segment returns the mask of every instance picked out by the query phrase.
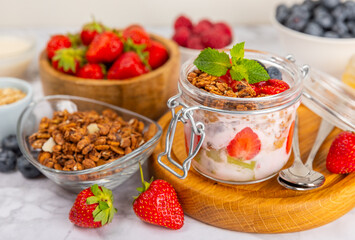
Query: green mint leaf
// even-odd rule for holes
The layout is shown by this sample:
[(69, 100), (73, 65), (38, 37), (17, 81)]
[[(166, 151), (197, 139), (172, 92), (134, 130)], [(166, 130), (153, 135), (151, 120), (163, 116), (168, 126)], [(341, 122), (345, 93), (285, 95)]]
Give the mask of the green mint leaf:
[(225, 75), (227, 71), (231, 66), (230, 60), (228, 54), (224, 53), (225, 52), (220, 52), (215, 49), (207, 48), (202, 51), (201, 52), (197, 58), (195, 59), (194, 64), (198, 69), (207, 73), (214, 76), (220, 76)]
[(244, 48), (245, 42), (240, 42), (242, 43), (238, 43), (235, 45), (233, 47), (230, 51), (231, 57), (235, 59), (236, 61), (244, 58)]
[(230, 71), (231, 76), (233, 80), (235, 80), (240, 81), (244, 79), (248, 79), (248, 72), (246, 68), (242, 65), (233, 65), (231, 70)]
[(242, 65), (247, 69), (248, 77), (248, 83), (251, 84), (256, 83), (262, 81), (266, 81), (271, 78), (270, 77), (267, 72), (259, 63), (254, 60), (247, 59), (243, 59), (241, 62)]

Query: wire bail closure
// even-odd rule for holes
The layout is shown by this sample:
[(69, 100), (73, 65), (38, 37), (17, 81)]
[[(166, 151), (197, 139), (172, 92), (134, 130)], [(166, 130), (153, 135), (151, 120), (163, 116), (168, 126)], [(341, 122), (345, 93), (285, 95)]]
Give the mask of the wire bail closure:
[[(158, 163), (172, 174), (181, 179), (185, 179), (187, 175), (190, 168), (192, 159), (195, 157), (201, 147), (203, 142), (205, 138), (205, 125), (201, 122), (196, 122), (193, 118), (193, 111), (199, 109), (199, 107), (188, 107), (186, 104), (182, 103), (178, 100), (182, 94), (181, 90), (179, 88), (179, 93), (169, 99), (167, 105), (171, 109), (172, 115), (172, 119), (169, 125), (166, 136), (165, 143), (165, 151), (158, 155)], [(171, 156), (171, 151), (176, 130), (176, 126), (179, 121), (186, 125), (190, 120), (191, 126), (191, 134), (189, 146), (189, 150), (188, 157), (183, 161), (182, 165), (174, 160)], [(183, 171), (182, 175), (175, 171), (170, 167), (162, 161), (162, 157), (166, 156), (169, 162), (179, 169)], [(201, 137), (195, 149), (194, 149), (194, 140), (197, 135)], [(176, 113), (175, 114), (175, 109), (180, 106), (183, 108)]]

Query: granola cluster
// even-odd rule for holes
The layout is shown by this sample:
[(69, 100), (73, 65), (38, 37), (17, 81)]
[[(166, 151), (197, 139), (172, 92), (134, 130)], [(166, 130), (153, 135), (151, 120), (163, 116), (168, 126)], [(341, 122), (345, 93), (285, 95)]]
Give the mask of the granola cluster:
[(102, 165), (116, 160), (121, 157), (131, 152), (143, 144), (150, 138), (149, 134), (143, 135), (144, 123), (135, 119), (126, 122), (112, 110), (107, 109), (102, 112), (102, 115), (95, 111), (78, 112), (70, 113), (67, 110), (54, 112), (52, 120), (46, 117), (41, 119), (38, 131), (29, 137), (30, 144), (35, 149), (42, 149), (37, 159), (42, 165), (59, 170), (71, 171), (87, 169)]
[(20, 90), (15, 88), (0, 88), (0, 106), (10, 104), (18, 101), (22, 99), (26, 96), (26, 94)]
[(250, 86), (247, 81), (238, 81), (236, 87), (235, 93), (232, 88), (218, 77), (210, 75), (206, 73), (199, 70), (194, 70), (188, 74), (187, 78), (189, 82), (195, 86), (204, 90), (208, 92), (223, 96), (231, 97), (246, 98), (256, 97), (256, 93)]

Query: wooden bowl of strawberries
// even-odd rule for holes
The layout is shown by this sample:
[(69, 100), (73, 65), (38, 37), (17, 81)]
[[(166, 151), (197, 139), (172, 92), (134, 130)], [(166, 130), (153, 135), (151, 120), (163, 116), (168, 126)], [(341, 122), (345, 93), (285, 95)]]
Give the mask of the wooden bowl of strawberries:
[(176, 93), (180, 62), (180, 56), (177, 44), (170, 40), (153, 34), (148, 34), (140, 25), (132, 25), (122, 30), (109, 29), (102, 24), (95, 21), (85, 25), (79, 34), (57, 35), (51, 37), (46, 48), (40, 55), (39, 64), (40, 73), (43, 89), (45, 95), (61, 94), (78, 96), (90, 98), (116, 105), (133, 111), (153, 119), (157, 119), (167, 110), (166, 103), (168, 99)]

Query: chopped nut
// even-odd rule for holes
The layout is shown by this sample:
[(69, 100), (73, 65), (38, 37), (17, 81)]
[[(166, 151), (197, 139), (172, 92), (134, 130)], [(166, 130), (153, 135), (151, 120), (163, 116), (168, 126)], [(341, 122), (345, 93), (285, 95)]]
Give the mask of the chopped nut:
[(84, 160), (83, 160), (82, 164), (84, 168), (84, 169), (88, 169), (91, 168), (96, 167), (96, 166), (95, 162), (90, 159), (86, 159)]
[(100, 130), (97, 124), (96, 123), (92, 123), (87, 126), (87, 129), (90, 135), (91, 134), (101, 131)]
[(43, 151), (52, 153), (54, 151), (52, 150), (53, 148), (56, 144), (52, 137), (51, 137), (43, 144), (42, 149)]
[(130, 138), (126, 137), (127, 138), (122, 138), (120, 144), (121, 147), (124, 148), (131, 146), (131, 142)]

